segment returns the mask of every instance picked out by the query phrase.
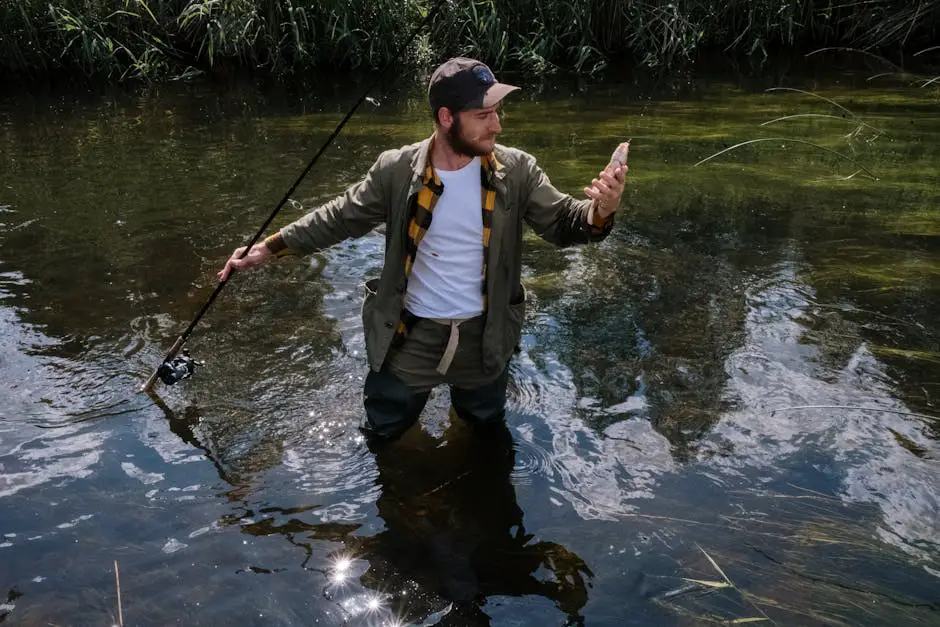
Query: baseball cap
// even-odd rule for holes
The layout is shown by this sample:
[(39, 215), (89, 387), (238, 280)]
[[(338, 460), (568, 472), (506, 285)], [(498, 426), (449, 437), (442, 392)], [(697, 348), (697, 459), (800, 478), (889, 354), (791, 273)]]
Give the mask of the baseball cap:
[(455, 57), (442, 64), (434, 71), (429, 82), (428, 97), (431, 108), (435, 111), (443, 107), (456, 111), (490, 107), (501, 101), (505, 96), (519, 87), (498, 82), (489, 67), (480, 61), (464, 57)]

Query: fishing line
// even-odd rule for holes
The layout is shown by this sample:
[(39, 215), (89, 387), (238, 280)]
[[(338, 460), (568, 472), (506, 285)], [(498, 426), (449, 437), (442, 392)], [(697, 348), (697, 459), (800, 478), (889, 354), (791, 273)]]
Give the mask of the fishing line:
[[(281, 209), (288, 201), (302, 181), (354, 114), (361, 104), (367, 100), (370, 92), (377, 87), (408, 48), (414, 39), (432, 20), (441, 8), (449, 0), (438, 0), (421, 22), (405, 40), (378, 75), (376, 79), (362, 94), (317, 152), (246, 246), (238, 259), (244, 258), (265, 232)], [(140, 387), (139, 392), (149, 392), (158, 378), (170, 385), (190, 376), (194, 371), (196, 365), (202, 365), (184, 352), (183, 357), (177, 357), (184, 344), (202, 318), (214, 302), (232, 275), (231, 274), (220, 282), (184, 332), (178, 338), (157, 368), (145, 383)]]

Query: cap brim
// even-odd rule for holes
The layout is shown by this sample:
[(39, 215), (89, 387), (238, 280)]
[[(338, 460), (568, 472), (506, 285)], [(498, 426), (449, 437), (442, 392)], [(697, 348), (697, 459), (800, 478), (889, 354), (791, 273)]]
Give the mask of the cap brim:
[(519, 89), (519, 87), (502, 83), (494, 83), (486, 92), (483, 99), (482, 108), (487, 108), (497, 104), (508, 94)]

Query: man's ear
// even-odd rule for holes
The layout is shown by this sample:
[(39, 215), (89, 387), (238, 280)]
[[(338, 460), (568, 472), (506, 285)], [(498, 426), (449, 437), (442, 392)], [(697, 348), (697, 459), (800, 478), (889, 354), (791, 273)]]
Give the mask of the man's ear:
[(441, 107), (438, 112), (438, 123), (445, 132), (453, 125), (456, 114), (446, 107)]

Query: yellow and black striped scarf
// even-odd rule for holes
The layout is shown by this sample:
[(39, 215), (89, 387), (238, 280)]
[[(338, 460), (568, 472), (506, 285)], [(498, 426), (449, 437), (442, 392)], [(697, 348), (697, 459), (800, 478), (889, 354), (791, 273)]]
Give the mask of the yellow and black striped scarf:
[[(416, 258), (418, 247), (431, 224), (434, 209), (445, 188), (431, 162), (429, 148), (429, 152), (421, 188), (415, 196), (410, 209), (411, 213), (406, 242), (405, 273), (406, 286)], [(482, 309), (485, 313), (487, 309), (487, 285), (489, 249), (493, 212), (495, 206), (496, 192), (490, 183), (490, 175), (500, 166), (494, 154), (491, 153), (481, 158), (481, 203), (483, 230), (482, 244), (483, 248), (483, 265), (481, 273), (481, 287)], [(404, 317), (398, 323), (397, 335), (402, 338), (411, 325)]]

